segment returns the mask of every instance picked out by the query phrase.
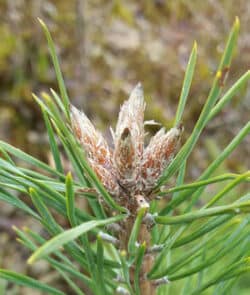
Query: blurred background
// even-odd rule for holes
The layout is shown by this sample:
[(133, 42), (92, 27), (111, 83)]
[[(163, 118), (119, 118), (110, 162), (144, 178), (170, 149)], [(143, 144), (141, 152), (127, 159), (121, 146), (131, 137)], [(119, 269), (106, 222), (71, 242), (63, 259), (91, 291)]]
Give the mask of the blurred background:
[[(168, 128), (172, 126), (188, 58), (195, 40), (198, 44), (198, 58), (191, 90), (183, 120), (185, 131), (183, 141), (189, 136), (207, 96), (229, 32), (236, 16), (240, 18), (241, 27), (237, 50), (224, 89), (224, 93), (250, 66), (250, 1), (243, 0), (201, 1), (178, 0), (174, 1), (158, 0), (147, 1), (95, 0), (90, 1), (78, 0), (66, 1), (35, 0), (0, 0), (0, 138), (47, 162), (51, 161), (45, 129), (39, 109), (31, 97), (32, 92), (38, 94), (51, 88), (58, 90), (54, 70), (50, 58), (46, 41), (37, 19), (38, 16), (47, 24), (54, 39), (71, 102), (83, 110), (106, 135), (110, 126), (115, 125), (120, 105), (128, 96), (131, 90), (139, 80), (143, 84), (147, 106), (146, 111), (146, 120), (154, 119)], [(186, 181), (196, 179), (200, 174), (249, 119), (250, 109), (250, 85), (242, 89), (232, 101), (207, 127), (189, 163)], [(29, 254), (25, 249), (16, 242), (11, 226), (30, 226), (34, 229), (40, 230), (29, 218), (0, 201), (0, 266), (40, 277), (46, 282), (58, 280), (44, 262), (37, 263), (32, 269), (26, 266), (25, 261)], [(250, 150), (250, 138), (248, 137), (223, 165), (221, 171), (241, 172), (249, 168)], [(9, 285), (7, 294), (41, 294), (35, 292)], [(0, 282), (0, 292), (4, 286), (5, 282)], [(153, 128), (147, 131), (154, 133), (157, 129)]]

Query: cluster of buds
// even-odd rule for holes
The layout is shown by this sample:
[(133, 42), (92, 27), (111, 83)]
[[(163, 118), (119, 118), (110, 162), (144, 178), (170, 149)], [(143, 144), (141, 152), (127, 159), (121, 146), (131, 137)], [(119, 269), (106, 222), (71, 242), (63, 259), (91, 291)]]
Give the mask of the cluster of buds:
[(90, 165), (106, 189), (119, 204), (132, 211), (139, 207), (143, 206), (154, 197), (152, 193), (153, 189), (164, 170), (167, 167), (177, 151), (183, 127), (179, 126), (173, 128), (166, 133), (163, 127), (152, 137), (147, 147), (144, 147), (144, 114), (145, 106), (143, 92), (141, 84), (138, 84), (133, 90), (128, 100), (124, 102), (120, 110), (116, 130), (112, 133), (114, 144), (114, 149), (111, 149), (100, 132), (98, 132), (84, 113), (71, 106), (71, 121), (73, 131), (83, 148), (85, 152)]

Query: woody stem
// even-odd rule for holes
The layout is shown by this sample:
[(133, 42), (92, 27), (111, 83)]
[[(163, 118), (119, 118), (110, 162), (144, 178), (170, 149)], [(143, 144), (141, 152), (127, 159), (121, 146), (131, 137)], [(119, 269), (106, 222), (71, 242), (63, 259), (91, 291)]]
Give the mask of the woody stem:
[[(144, 257), (143, 262), (141, 268), (139, 284), (140, 286), (140, 290), (141, 294), (146, 295), (155, 295), (156, 293), (156, 286), (152, 283), (154, 282), (147, 279), (147, 274), (153, 266), (154, 258), (153, 254), (149, 253), (146, 253)], [(128, 243), (131, 232), (132, 229), (135, 221), (135, 217), (134, 216), (130, 216), (126, 221), (123, 226), (123, 230), (120, 235), (120, 243), (121, 249), (128, 249)], [(147, 225), (143, 223), (141, 225), (138, 237), (138, 241), (140, 244), (145, 243), (146, 243), (147, 250), (150, 246), (150, 244), (151, 238), (150, 231)], [(135, 284), (134, 283), (134, 277), (135, 273), (134, 271), (134, 267), (132, 266), (130, 270), (130, 277), (131, 285)]]

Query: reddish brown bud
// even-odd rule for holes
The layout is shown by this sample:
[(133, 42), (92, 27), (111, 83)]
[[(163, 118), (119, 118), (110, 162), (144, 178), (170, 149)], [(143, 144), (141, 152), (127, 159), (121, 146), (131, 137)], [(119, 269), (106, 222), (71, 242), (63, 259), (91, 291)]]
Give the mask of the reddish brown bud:
[(93, 160), (98, 164), (107, 167), (107, 168), (111, 166), (111, 154), (107, 143), (101, 134), (98, 132), (84, 113), (79, 111), (73, 106), (71, 106), (71, 121), (73, 130), (75, 135), (83, 147), (89, 158)]
[(144, 153), (143, 159), (142, 170), (142, 180), (145, 192), (150, 192), (153, 188), (164, 170), (173, 158), (177, 150), (177, 149), (182, 131), (182, 126), (172, 128), (169, 132), (165, 133), (164, 129), (159, 130), (156, 134), (151, 140)]
[(106, 141), (103, 137), (94, 127), (86, 115), (72, 106), (71, 109), (71, 119), (73, 132), (86, 152), (89, 163), (104, 186), (111, 195), (123, 206), (134, 212), (142, 206), (148, 205), (146, 200), (151, 198), (150, 194), (157, 181), (176, 153), (183, 128), (181, 125), (173, 128), (167, 133), (162, 129), (153, 137), (144, 151), (144, 110), (145, 106), (142, 88), (139, 83), (132, 92), (128, 100), (124, 102), (120, 111), (115, 133), (112, 132), (114, 141), (114, 153), (111, 152)]

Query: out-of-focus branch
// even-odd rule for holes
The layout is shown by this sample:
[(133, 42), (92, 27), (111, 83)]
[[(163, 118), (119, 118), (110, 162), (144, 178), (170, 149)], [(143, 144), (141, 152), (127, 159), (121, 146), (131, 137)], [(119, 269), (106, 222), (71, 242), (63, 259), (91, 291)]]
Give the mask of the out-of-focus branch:
[(77, 64), (76, 81), (75, 93), (76, 95), (76, 104), (81, 105), (84, 109), (87, 114), (88, 112), (88, 108), (86, 96), (86, 85), (88, 85), (88, 66), (87, 55), (86, 32), (87, 28), (86, 17), (86, 2), (83, 0), (76, 0), (76, 39), (79, 63)]

